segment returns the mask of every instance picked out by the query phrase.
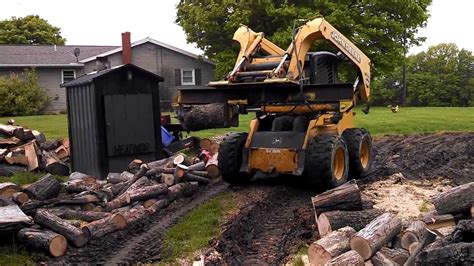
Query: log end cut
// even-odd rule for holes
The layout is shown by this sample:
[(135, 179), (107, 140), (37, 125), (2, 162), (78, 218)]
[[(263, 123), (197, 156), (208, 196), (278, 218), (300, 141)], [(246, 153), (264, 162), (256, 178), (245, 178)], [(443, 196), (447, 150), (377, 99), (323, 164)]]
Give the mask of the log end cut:
[(123, 229), (127, 226), (127, 222), (123, 215), (118, 213), (113, 215), (112, 216), (111, 218), (115, 225), (117, 229)]
[(52, 256), (57, 257), (63, 256), (66, 252), (67, 248), (67, 241), (65, 237), (61, 235), (56, 235), (50, 242), (49, 247), (49, 251)]
[(332, 259), (332, 258), (329, 252), (325, 251), (321, 246), (315, 243), (314, 243), (309, 246), (308, 251), (308, 258), (311, 265), (325, 265), (328, 261)]
[(351, 249), (352, 249), (358, 252), (362, 257), (365, 260), (369, 259), (373, 253), (372, 249), (369, 243), (363, 238), (358, 236), (354, 236), (350, 241), (350, 243)]

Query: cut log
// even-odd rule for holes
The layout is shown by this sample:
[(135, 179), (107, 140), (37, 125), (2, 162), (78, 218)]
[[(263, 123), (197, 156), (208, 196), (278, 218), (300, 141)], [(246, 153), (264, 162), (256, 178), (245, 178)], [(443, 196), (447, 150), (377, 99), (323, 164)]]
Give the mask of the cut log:
[(209, 150), (210, 147), (213, 142), (211, 142), (213, 141), (207, 138), (202, 138), (199, 143), (199, 145), (200, 149), (205, 150)]
[(219, 176), (220, 172), (218, 166), (218, 162), (217, 157), (218, 159), (218, 153), (215, 153), (209, 158), (206, 164), (206, 170), (208, 173), (210, 178), (215, 178)]
[(149, 168), (150, 169), (159, 168), (157, 167), (162, 167), (166, 166), (169, 162), (172, 162), (172, 158), (165, 158), (163, 159), (151, 162), (148, 162), (147, 165)]
[(21, 188), (17, 185), (13, 183), (9, 182), (3, 182), (5, 183), (0, 183), (0, 195), (1, 197), (10, 198), (17, 192), (21, 190)]
[(76, 247), (82, 247), (86, 245), (90, 238), (86, 235), (79, 229), (73, 226), (64, 220), (46, 210), (41, 209), (37, 211), (34, 217), (34, 221), (38, 224), (44, 227), (54, 231), (62, 235)]
[(74, 172), (69, 175), (68, 181), (81, 180), (86, 184), (88, 185), (92, 184), (96, 184), (97, 179), (89, 175), (82, 173), (78, 172)]
[(0, 134), (8, 135), (9, 136), (13, 136), (20, 139), (23, 139), (24, 135), (24, 129), (21, 127), (17, 126), (0, 124)]
[(72, 194), (71, 196), (63, 197), (52, 198), (44, 201), (31, 200), (21, 206), (22, 211), (30, 215), (34, 215), (34, 214), (38, 208), (40, 208), (44, 206), (50, 205), (58, 203), (62, 200), (67, 199), (71, 199), (73, 198)]
[(471, 265), (474, 261), (474, 242), (470, 243), (461, 242), (459, 243), (455, 243), (432, 249), (428, 249), (423, 251), (417, 256), (416, 261), (416, 265)]
[(189, 173), (185, 173), (183, 177), (183, 180), (190, 182), (194, 181), (200, 183), (198, 184), (206, 185), (210, 183), (209, 179), (193, 174)]
[(423, 241), (427, 234), (426, 228), (426, 224), (424, 222), (420, 221), (415, 221), (410, 223), (410, 224), (407, 228), (402, 234), (401, 239), (401, 247), (407, 250), (409, 250), (411, 244), (415, 243), (419, 243)]
[(427, 228), (432, 229), (437, 229), (447, 227), (452, 227), (456, 225), (454, 216), (450, 214), (440, 215), (435, 214), (431, 213), (429, 213), (423, 217), (423, 221), (426, 225)]
[(185, 197), (190, 196), (195, 193), (198, 189), (198, 183), (196, 182), (184, 182), (186, 183), (182, 183), (176, 184), (168, 188), (169, 192), (168, 193), (167, 198), (170, 202), (182, 197)]
[(133, 184), (139, 179), (145, 175), (145, 174), (149, 169), (150, 168), (146, 165), (148, 164), (143, 164), (139, 167), (141, 168), (134, 174), (133, 178), (123, 183), (123, 187), (119, 193), (117, 193), (117, 196), (119, 196), (126, 192), (129, 187)]
[(143, 187), (151, 186), (152, 184), (152, 182), (145, 176), (144, 176), (140, 178), (128, 188), (128, 189), (124, 192), (129, 193), (138, 189), (145, 188)]
[(380, 253), (384, 255), (384, 257), (388, 258), (392, 261), (399, 265), (403, 265), (407, 260), (409, 256), (409, 255), (408, 251), (402, 248), (397, 248), (391, 249), (386, 247), (382, 247), (377, 253)]
[(181, 123), (187, 131), (196, 131), (204, 129), (217, 128), (225, 128), (238, 125), (228, 116), (231, 110), (227, 104), (217, 103), (213, 103), (209, 104), (195, 105), (187, 107), (183, 113), (179, 118)]
[(149, 213), (154, 213), (160, 211), (160, 210), (165, 208), (169, 206), (169, 202), (170, 203), (168, 199), (159, 199), (149, 206), (145, 207), (145, 203), (144, 206), (144, 207), (148, 209), (151, 212)]
[(75, 180), (69, 181), (62, 183), (62, 185), (68, 193), (80, 193), (86, 191), (93, 191), (98, 189), (99, 188), (97, 184), (96, 183), (92, 184), (86, 184), (84, 180), (76, 179)]
[(140, 168), (140, 167), (143, 163), (143, 161), (139, 159), (134, 159), (133, 161), (129, 163), (128, 168), (128, 170), (132, 173), (136, 173)]
[(2, 206), (17, 205), (12, 199), (3, 197), (0, 196), (0, 207)]
[(190, 165), (190, 163), (189, 158), (185, 157), (187, 156), (183, 154), (178, 154), (178, 156), (177, 154), (173, 160), (173, 164), (176, 165), (186, 165), (186, 166)]
[(167, 194), (168, 192), (168, 186), (165, 184), (158, 184), (156, 185), (144, 187), (127, 193), (130, 195), (130, 202), (142, 201), (145, 200), (158, 197), (158, 196)]
[(399, 264), (392, 260), (381, 252), (379, 251), (372, 256), (370, 260), (373, 266), (395, 266), (402, 265), (404, 264)]
[(70, 168), (59, 159), (54, 153), (55, 152), (43, 152), (43, 159), (45, 167), (46, 172), (50, 173), (50, 174), (66, 176), (70, 174)]
[(143, 219), (151, 214), (151, 210), (144, 208), (141, 204), (130, 209), (129, 211), (122, 213), (127, 223), (128, 224), (132, 224)]
[(160, 181), (168, 186), (171, 186), (175, 184), (175, 178), (173, 174), (166, 174), (165, 173), (161, 174), (161, 176)]
[(61, 144), (59, 139), (55, 139), (57, 140), (48, 141), (44, 142), (41, 146), (41, 150), (50, 151), (54, 150), (63, 144)]
[(211, 154), (212, 155), (216, 154), (217, 153), (218, 153), (220, 146), (218, 143), (212, 143), (209, 149), (209, 151)]
[(91, 222), (102, 219), (106, 218), (111, 215), (110, 214), (102, 212), (89, 211), (75, 210), (64, 208), (63, 208), (57, 212), (54, 213), (61, 218), (69, 220), (79, 220), (87, 222)]
[[(12, 176), (17, 172), (26, 172), (26, 167), (21, 166), (11, 165), (1, 164), (0, 162), (0, 176)], [(1, 160), (1, 155), (0, 158)]]
[(474, 219), (474, 203), (473, 203), (470, 209), (471, 217), (472, 218)]
[(374, 254), (384, 245), (390, 241), (399, 233), (401, 229), (402, 223), (401, 219), (390, 213), (386, 213), (379, 216), (370, 223), (356, 234), (352, 238), (350, 242), (351, 248), (356, 251), (366, 260), (370, 258)]
[(27, 167), (28, 171), (32, 171), (38, 168), (39, 166), (37, 151), (38, 149), (36, 144), (35, 141), (32, 141), (28, 143), (21, 146), (24, 148), (25, 155), (27, 159)]
[(78, 195), (71, 198), (62, 199), (57, 203), (62, 204), (78, 204), (95, 203), (100, 201), (100, 199), (95, 195), (90, 194), (88, 195), (82, 195), (78, 194)]
[(46, 174), (46, 175), (39, 179), (39, 180), (28, 186), (23, 190), (28, 194), (30, 198), (41, 200), (41, 201), (57, 197), (61, 189), (61, 184), (57, 181), (55, 177), (50, 174)]
[(81, 228), (81, 221), (79, 220), (64, 220), (73, 226), (77, 228)]
[(431, 200), (435, 207), (439, 215), (445, 214), (449, 214), (468, 213), (471, 207), (474, 202), (474, 181), (466, 184), (452, 188), (447, 191), (434, 196)]
[(91, 238), (99, 238), (105, 235), (115, 231), (123, 229), (127, 226), (127, 222), (122, 214), (117, 213), (111, 215), (108, 217), (89, 223), (82, 227), (82, 232)]
[(125, 171), (121, 173), (109, 173), (106, 179), (108, 183), (115, 184), (128, 181), (129, 180), (132, 178), (133, 178), (133, 174), (129, 172)]
[(201, 161), (197, 163), (189, 166), (188, 169), (190, 172), (195, 171), (202, 171), (206, 170), (206, 163), (203, 161)]
[(356, 251), (352, 250), (347, 252), (346, 252), (332, 259), (325, 264), (327, 266), (345, 266), (349, 265), (354, 266), (360, 266), (364, 265), (364, 260)]
[(28, 159), (25, 155), (24, 149), (22, 148), (14, 148), (16, 149), (12, 150), (9, 152), (7, 154), (4, 158), (5, 161), (10, 164), (18, 164), (26, 166), (28, 165)]
[(174, 174), (175, 170), (175, 168), (159, 167), (155, 168), (154, 168), (147, 171), (145, 175), (149, 177), (161, 174)]
[(327, 191), (316, 196), (312, 197), (312, 202), (316, 217), (316, 221), (318, 215), (324, 212), (338, 210), (351, 211), (362, 210), (362, 203), (361, 196), (359, 188), (354, 180), (352, 180), (336, 188)]
[(15, 204), (13, 205), (9, 205), (0, 207), (0, 232), (5, 232), (14, 231), (30, 225), (32, 224), (31, 218), (25, 215), (21, 209)]
[(28, 129), (24, 129), (23, 136), (23, 138), (21, 139), (23, 142), (27, 142), (35, 139), (35, 137), (32, 131)]
[(13, 201), (20, 205), (21, 205), (29, 201), (29, 195), (23, 192), (17, 192), (12, 195), (12, 197)]
[(318, 230), (321, 237), (333, 231), (346, 226), (349, 226), (353, 228), (357, 231), (361, 230), (363, 228), (373, 220), (380, 215), (384, 213), (384, 211), (377, 209), (367, 209), (369, 210), (355, 211), (332, 211), (323, 213), (318, 217), (317, 222)]
[(42, 250), (54, 257), (58, 257), (62, 256), (66, 253), (67, 247), (67, 241), (65, 237), (52, 231), (30, 228), (22, 228), (18, 233), (18, 237), (19, 241), (23, 243), (27, 246), (35, 249)]
[(105, 211), (109, 211), (123, 207), (130, 204), (131, 201), (130, 196), (128, 193), (126, 193), (122, 195), (107, 203), (105, 207)]
[(349, 227), (344, 227), (332, 232), (320, 239), (314, 242), (309, 246), (308, 251), (308, 257), (311, 265), (323, 265), (327, 262), (336, 257), (350, 250), (350, 239), (356, 232), (353, 228)]

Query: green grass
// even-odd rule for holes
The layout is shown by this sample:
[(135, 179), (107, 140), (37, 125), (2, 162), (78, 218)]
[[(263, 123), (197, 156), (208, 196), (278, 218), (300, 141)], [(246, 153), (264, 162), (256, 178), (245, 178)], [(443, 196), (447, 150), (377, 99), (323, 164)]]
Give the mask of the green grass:
[(7, 117), (0, 117), (0, 123), (6, 124), (9, 119), (13, 118), (17, 124), (42, 132), (46, 137), (49, 140), (68, 137), (67, 115), (40, 115), (36, 116), (29, 116)]
[[(13, 176), (9, 177), (0, 176), (0, 183), (5, 182), (10, 182), (14, 183), (18, 185), (24, 185), (33, 183), (43, 176), (45, 175), (45, 173), (29, 172), (16, 172)], [(57, 180), (61, 182), (65, 182), (68, 178), (69, 177), (63, 176), (54, 176)]]
[(5, 247), (0, 247), (0, 266), (13, 266), (36, 265), (35, 261), (39, 261), (45, 258), (45, 256), (41, 254), (37, 253), (30, 252), (25, 250), (14, 250), (12, 246)]
[(192, 252), (208, 246), (209, 240), (218, 236), (219, 230), (219, 225), (223, 220), (225, 214), (229, 212), (233, 207), (232, 198), (229, 194), (220, 194), (208, 202), (201, 205), (194, 209), (189, 213), (177, 224), (172, 227), (165, 233), (163, 241), (163, 248), (162, 253), (163, 263), (169, 263), (176, 262), (176, 259), (191, 256)]

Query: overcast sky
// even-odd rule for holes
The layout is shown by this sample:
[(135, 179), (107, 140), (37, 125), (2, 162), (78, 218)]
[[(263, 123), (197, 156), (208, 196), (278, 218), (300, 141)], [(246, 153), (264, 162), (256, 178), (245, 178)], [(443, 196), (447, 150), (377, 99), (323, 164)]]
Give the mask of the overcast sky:
[[(175, 7), (179, 0), (138, 0), (130, 1), (118, 0), (114, 1), (108, 0), (81, 0), (71, 1), (49, 0), (10, 0), (1, 2), (0, 19), (7, 19), (13, 16), (19, 17), (31, 14), (36, 14), (62, 29), (62, 36), (66, 38), (69, 45), (121, 45), (121, 32), (131, 31), (132, 42), (148, 37), (161, 41), (197, 54), (202, 53), (192, 44), (186, 44), (185, 34), (179, 26), (174, 23), (176, 11)], [(474, 26), (474, 20), (473, 16), (474, 0), (434, 0), (430, 10), (431, 17), (429, 18), (427, 28), (420, 30), (420, 35), (427, 37), (426, 43), (420, 47), (414, 47), (409, 50), (413, 53), (426, 50), (428, 46), (444, 42), (455, 42), (459, 47), (468, 49), (474, 52), (474, 35), (471, 27)]]

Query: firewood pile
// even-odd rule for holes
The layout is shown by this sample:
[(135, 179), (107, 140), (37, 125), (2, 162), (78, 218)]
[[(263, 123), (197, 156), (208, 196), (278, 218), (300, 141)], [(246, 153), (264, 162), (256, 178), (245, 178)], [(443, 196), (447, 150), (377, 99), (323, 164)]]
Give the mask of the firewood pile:
[(43, 171), (49, 173), (57, 175), (67, 175), (71, 172), (68, 163), (70, 152), (68, 139), (64, 139), (52, 141), (46, 141), (45, 135), (38, 131), (25, 128), (20, 126), (0, 124), (0, 176), (10, 176), (17, 172)]
[(21, 244), (34, 249), (41, 250), (54, 257), (62, 256), (66, 253), (68, 244), (78, 248), (83, 247), (92, 239), (97, 239), (105, 235), (118, 230), (122, 230), (128, 226), (150, 216), (167, 207), (179, 198), (191, 196), (198, 191), (199, 187), (207, 185), (216, 174), (218, 175), (217, 162), (213, 160), (217, 153), (205, 150), (199, 155), (202, 159), (189, 157), (183, 154), (179, 154), (173, 157), (147, 163), (137, 160), (132, 161), (128, 166), (128, 170), (121, 173), (109, 173), (106, 180), (99, 180), (94, 177), (78, 172), (72, 172), (66, 182), (60, 183), (52, 174), (47, 174), (36, 182), (22, 188), (12, 183), (0, 183), (0, 233), (14, 233)]
[[(474, 182), (459, 186), (437, 195), (431, 200), (436, 210), (429, 213), (419, 220), (403, 221), (395, 214), (376, 209), (363, 209), (360, 191), (355, 181), (351, 181), (341, 186), (318, 195), (312, 198), (317, 227), (321, 238), (310, 245), (308, 251), (308, 258), (311, 265), (434, 265), (440, 265), (469, 264), (474, 263)], [(450, 228), (451, 230), (441, 230)]]

